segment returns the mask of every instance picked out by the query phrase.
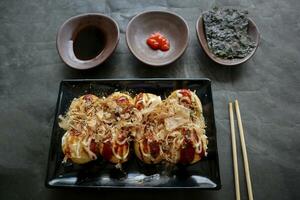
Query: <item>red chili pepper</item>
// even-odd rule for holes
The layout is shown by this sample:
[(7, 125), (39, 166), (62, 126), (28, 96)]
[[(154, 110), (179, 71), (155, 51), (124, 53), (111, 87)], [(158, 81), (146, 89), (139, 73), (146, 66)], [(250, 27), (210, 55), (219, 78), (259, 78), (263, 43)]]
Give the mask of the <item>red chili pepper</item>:
[(168, 39), (160, 33), (158, 31), (157, 33), (151, 34), (149, 38), (148, 38), (146, 42), (147, 42), (147, 43), (151, 48), (155, 50), (159, 49), (163, 51), (168, 51), (170, 49), (170, 45)]
[(147, 44), (153, 49), (155, 50), (159, 49), (159, 44), (156, 40), (152, 38), (148, 38), (147, 40)]

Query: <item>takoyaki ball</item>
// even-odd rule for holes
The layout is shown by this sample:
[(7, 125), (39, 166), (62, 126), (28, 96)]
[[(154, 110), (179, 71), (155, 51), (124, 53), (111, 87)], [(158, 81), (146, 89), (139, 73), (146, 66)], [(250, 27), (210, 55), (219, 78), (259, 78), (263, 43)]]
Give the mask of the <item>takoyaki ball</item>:
[(157, 134), (146, 128), (144, 128), (141, 133), (137, 134), (137, 135), (134, 141), (134, 147), (135, 153), (140, 160), (147, 164), (156, 164), (162, 161), (163, 157), (162, 144), (161, 145), (162, 141), (159, 138)]
[(105, 99), (106, 108), (106, 112), (111, 114), (111, 117), (115, 119), (114, 120), (118, 121), (121, 120), (127, 120), (131, 117), (131, 113), (133, 106), (133, 99), (128, 95), (124, 93), (119, 92), (115, 92), (113, 93)]
[(69, 159), (73, 162), (77, 164), (82, 164), (87, 163), (93, 160), (97, 159), (98, 150), (96, 142), (92, 139), (92, 137), (86, 134), (80, 133), (73, 129), (71, 129), (66, 132), (62, 138), (62, 150), (65, 156), (64, 160), (68, 160)]
[(99, 143), (99, 149), (100, 153), (104, 159), (109, 161), (112, 163), (117, 164), (121, 164), (127, 161), (128, 161), (130, 149), (130, 143), (129, 130), (122, 130), (114, 128), (112, 128), (112, 131), (108, 135), (103, 141)]
[(139, 94), (135, 96), (134, 101), (134, 106), (140, 111), (144, 114), (146, 114), (150, 112), (158, 105), (162, 102), (161, 99), (161, 97), (150, 93), (139, 93)]
[(180, 90), (176, 90), (173, 92), (171, 94), (167, 99), (168, 100), (172, 100), (170, 99), (176, 100), (176, 102), (188, 108), (192, 111), (191, 115), (193, 119), (194, 120), (198, 119), (203, 118), (202, 113), (202, 105), (200, 100), (196, 94), (188, 89), (178, 89)]
[(165, 159), (170, 162), (176, 164), (178, 163), (183, 164), (191, 164), (195, 163), (208, 154), (206, 153), (207, 147), (207, 138), (204, 133), (204, 129), (200, 129), (196, 127), (192, 126), (186, 126), (169, 133), (166, 137), (164, 147)]
[(81, 129), (84, 124), (88, 124), (89, 127), (94, 130), (96, 129), (96, 117), (95, 115), (96, 111), (96, 107), (98, 106), (100, 99), (96, 96), (91, 94), (87, 94), (82, 96), (78, 98), (74, 98), (70, 105), (70, 106), (65, 116), (66, 117), (59, 116), (60, 122), (59, 121), (59, 126), (65, 130), (68, 130), (72, 128), (76, 127), (77, 130)]
[(99, 100), (100, 99), (96, 96), (92, 94), (88, 94), (81, 96), (78, 98), (74, 98), (74, 99), (71, 104), (69, 108), (69, 111), (72, 112), (77, 112), (81, 111), (85, 112), (86, 111), (90, 108), (93, 107), (95, 107)]

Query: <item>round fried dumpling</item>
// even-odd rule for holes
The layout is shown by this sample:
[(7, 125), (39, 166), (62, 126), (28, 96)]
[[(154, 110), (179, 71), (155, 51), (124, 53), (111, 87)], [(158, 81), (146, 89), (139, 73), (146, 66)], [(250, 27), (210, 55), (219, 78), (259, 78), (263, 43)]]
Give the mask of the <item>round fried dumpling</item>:
[(166, 160), (174, 164), (178, 163), (185, 164), (192, 164), (198, 161), (202, 158), (207, 155), (206, 150), (207, 152), (207, 146), (208, 142), (205, 134), (205, 130), (192, 124), (190, 124), (175, 130), (167, 134), (163, 148), (164, 152), (164, 156)]
[(124, 162), (128, 161), (130, 149), (130, 140), (129, 135), (130, 131), (125, 129), (119, 129), (116, 127), (111, 127), (110, 133), (109, 133), (103, 141), (99, 143), (99, 151), (103, 158), (111, 162), (111, 163), (120, 164), (124, 163)]
[(69, 108), (69, 112), (78, 112), (80, 111), (84, 112), (88, 110), (89, 108), (94, 107), (95, 107), (98, 102), (99, 98), (96, 96), (92, 94), (87, 94), (82, 96), (81, 96), (78, 98), (74, 98), (74, 99), (71, 104)]
[(134, 103), (135, 107), (139, 110), (144, 117), (144, 121), (145, 123), (136, 134), (134, 142), (134, 149), (137, 156), (140, 160), (147, 164), (156, 164), (162, 161), (162, 154), (161, 143), (159, 138), (157, 134), (159, 132), (158, 127), (153, 121), (151, 124), (151, 118), (145, 117), (149, 114), (162, 103), (161, 97), (150, 93), (139, 93), (134, 99)]
[(103, 101), (104, 103), (103, 117), (102, 117), (105, 124), (109, 125), (109, 128), (106, 128), (104, 138), (100, 141), (99, 146), (99, 151), (103, 158), (113, 163), (118, 164), (124, 163), (128, 160), (130, 148), (130, 134), (132, 126), (132, 117), (133, 99), (128, 95), (124, 93), (118, 92), (114, 92)]
[(62, 138), (62, 150), (65, 156), (65, 160), (71, 159), (73, 163), (82, 164), (87, 163), (93, 160), (97, 159), (97, 152), (98, 150), (97, 145), (91, 136), (84, 134), (80, 133), (73, 129), (71, 129), (66, 132)]
[(159, 133), (161, 134), (162, 129), (160, 132), (159, 132), (158, 127), (154, 128), (149, 124), (147, 124), (137, 135), (136, 133), (136, 137), (134, 141), (134, 149), (137, 157), (142, 161), (147, 164), (156, 164), (162, 161), (163, 157), (163, 154), (161, 142), (161, 137), (159, 137)]
[(65, 130), (70, 130), (68, 129), (75, 128), (80, 133), (83, 128), (83, 127), (87, 125), (90, 129), (95, 130), (96, 128), (96, 108), (98, 107), (100, 100), (97, 96), (91, 94), (87, 94), (82, 96), (78, 98), (74, 98), (65, 116), (66, 117), (59, 116), (60, 119), (59, 126)]
[(115, 92), (113, 93), (105, 99), (108, 101), (111, 101), (116, 103), (117, 105), (118, 106), (125, 109), (133, 105), (133, 101), (132, 97), (127, 94), (120, 92)]
[(191, 116), (193, 121), (197, 121), (200, 119), (201, 122), (203, 120), (202, 111), (202, 105), (200, 100), (196, 94), (188, 89), (178, 89), (180, 90), (176, 90), (173, 92), (171, 94), (167, 99), (167, 101), (173, 101), (181, 105), (182, 105), (191, 110)]
[(139, 93), (139, 94), (135, 96), (134, 101), (134, 105), (138, 110), (142, 112), (142, 114), (146, 114), (151, 112), (157, 106), (162, 102), (161, 99), (161, 97), (150, 93)]
[(111, 122), (113, 122), (121, 120), (128, 120), (131, 116), (131, 111), (133, 107), (133, 99), (128, 95), (124, 93), (118, 92), (114, 92), (104, 100), (106, 107), (105, 112), (109, 113), (109, 118), (111, 118), (106, 120), (111, 120)]

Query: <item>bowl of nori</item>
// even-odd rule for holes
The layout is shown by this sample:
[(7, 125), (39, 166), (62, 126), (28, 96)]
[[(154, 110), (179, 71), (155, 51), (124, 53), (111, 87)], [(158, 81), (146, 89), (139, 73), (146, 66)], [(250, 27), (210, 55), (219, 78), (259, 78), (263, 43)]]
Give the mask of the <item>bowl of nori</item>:
[[(239, 65), (245, 62), (251, 58), (255, 53), (258, 47), (260, 39), (260, 34), (258, 29), (254, 21), (251, 19), (247, 17), (247, 21), (246, 32), (247, 36), (250, 40), (252, 44), (251, 43), (252, 46), (250, 50), (247, 54), (242, 57), (236, 57), (228, 58), (217, 55), (214, 52), (211, 48), (211, 44), (209, 44), (207, 36), (207, 31), (205, 26), (204, 15), (206, 13), (210, 11), (205, 11), (207, 12), (202, 13), (198, 19), (196, 25), (196, 30), (198, 39), (201, 46), (206, 55), (215, 62), (222, 65), (227, 66), (234, 66)], [(213, 23), (217, 24), (219, 21), (223, 21), (219, 19), (218, 19)]]

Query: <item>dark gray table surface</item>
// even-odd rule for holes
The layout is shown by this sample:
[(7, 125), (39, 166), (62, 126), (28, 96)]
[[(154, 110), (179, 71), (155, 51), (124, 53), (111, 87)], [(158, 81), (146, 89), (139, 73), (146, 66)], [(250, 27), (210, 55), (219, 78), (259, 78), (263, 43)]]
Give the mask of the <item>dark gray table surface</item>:
[[(234, 191), (231, 148), (228, 115), (228, 101), (236, 98), (240, 100), (241, 113), (243, 118), (255, 199), (278, 199), (282, 200), (299, 199), (300, 165), (300, 114), (299, 110), (300, 104), (300, 36), (300, 4), (299, 0), (183, 0), (164, 0), (160, 1), (146, 0), (111, 1), (75, 0), (28, 0), (24, 1), (2, 0), (0, 4), (0, 104), (0, 199), (82, 199), (86, 198), (109, 199), (163, 199), (167, 198), (186, 199), (234, 199)], [(158, 192), (146, 191), (99, 192), (91, 191), (51, 190), (44, 187), (49, 145), (59, 84), (63, 78), (133, 78), (135, 77), (180, 77), (195, 78), (206, 77), (211, 79), (213, 91), (219, 150), (222, 187), (221, 191), (162, 191)], [(195, 23), (201, 12), (215, 6), (235, 6), (249, 10), (251, 16), (257, 24), (261, 33), (261, 43), (254, 57), (242, 66), (232, 68), (219, 66), (208, 59), (199, 46), (195, 32)], [(190, 43), (183, 57), (169, 66), (158, 68), (146, 66), (134, 58), (125, 44), (125, 32), (127, 23), (135, 14), (148, 9), (157, 9), (173, 11), (183, 16), (190, 26)], [(109, 60), (95, 69), (87, 71), (77, 71), (69, 68), (63, 64), (58, 55), (55, 42), (57, 29), (69, 17), (86, 12), (97, 12), (104, 13), (114, 18), (120, 26), (120, 42), (115, 52)], [(240, 162), (240, 170), (242, 199), (247, 199), (247, 194), (242, 162)], [(238, 148), (240, 161), (242, 160), (240, 148)]]

